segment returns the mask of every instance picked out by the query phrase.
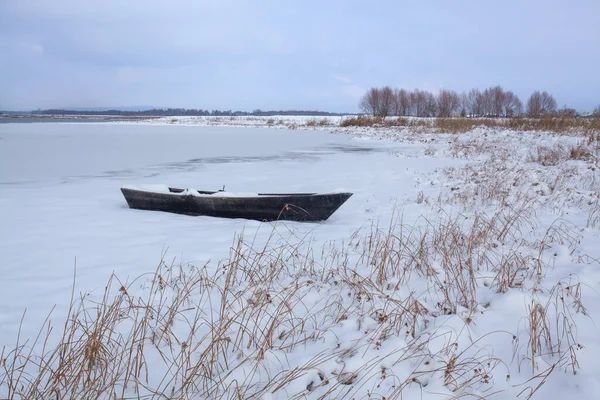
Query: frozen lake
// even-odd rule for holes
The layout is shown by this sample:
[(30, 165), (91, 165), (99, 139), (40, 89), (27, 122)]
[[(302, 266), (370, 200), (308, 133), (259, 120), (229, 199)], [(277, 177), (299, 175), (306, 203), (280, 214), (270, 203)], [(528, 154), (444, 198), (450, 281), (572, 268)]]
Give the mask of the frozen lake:
[(344, 240), (356, 230), (373, 220), (391, 213), (394, 203), (416, 198), (415, 177), (445, 164), (442, 159), (433, 164), (418, 158), (398, 158), (387, 154), (393, 150), (418, 151), (420, 146), (373, 140), (358, 140), (346, 135), (334, 135), (321, 131), (312, 131), (251, 128), (93, 124), (30, 123), (0, 125), (0, 258), (3, 288), (0, 297), (0, 345), (14, 341), (21, 314), (27, 308), (25, 335), (33, 333), (54, 304), (58, 305), (57, 316), (69, 299), (75, 260), (77, 267), (77, 291), (100, 293), (113, 270), (123, 281), (153, 270), (166, 250), (168, 258), (199, 264), (226, 258), (235, 234), (245, 229), (248, 235), (268, 236), (273, 226), (252, 221), (182, 216), (164, 213), (129, 210), (119, 188), (126, 184), (163, 184), (209, 190), (223, 188), (235, 192), (311, 192), (350, 191), (355, 195), (327, 221), (320, 223), (286, 223), (279, 228), (283, 235), (311, 236), (319, 243)]
[[(314, 160), (326, 154), (345, 152), (380, 152), (383, 148), (356, 142), (349, 142), (347, 137), (338, 137), (319, 131), (295, 131), (258, 128), (246, 129), (225, 127), (157, 126), (143, 125), (77, 124), (45, 123), (41, 124), (17, 124), (3, 125), (0, 131), (1, 144), (0, 151), (0, 184), (4, 185), (28, 183), (51, 184), (59, 181), (63, 183), (80, 178), (97, 178), (110, 177), (139, 179), (156, 177), (168, 173), (198, 170), (210, 164), (224, 164), (231, 163), (244, 164), (267, 161), (299, 161)], [(213, 181), (197, 183), (211, 185)]]

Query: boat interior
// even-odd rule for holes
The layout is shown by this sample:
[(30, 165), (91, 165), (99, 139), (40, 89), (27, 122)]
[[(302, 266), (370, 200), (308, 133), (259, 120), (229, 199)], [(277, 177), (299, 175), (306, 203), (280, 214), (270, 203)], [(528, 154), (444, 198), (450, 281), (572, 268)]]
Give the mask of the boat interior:
[[(314, 195), (317, 193), (258, 193), (259, 196), (309, 196)], [(198, 193), (202, 194), (211, 195), (219, 192), (223, 192), (226, 190), (210, 191), (205, 191), (197, 190)], [(187, 189), (169, 187), (169, 191), (172, 193), (181, 193)]]

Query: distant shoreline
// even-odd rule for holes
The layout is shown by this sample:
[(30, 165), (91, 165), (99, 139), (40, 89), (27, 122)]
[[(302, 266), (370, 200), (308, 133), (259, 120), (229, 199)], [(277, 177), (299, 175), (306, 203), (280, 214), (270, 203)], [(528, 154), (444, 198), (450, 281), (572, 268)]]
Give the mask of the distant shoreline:
[(29, 123), (52, 122), (104, 122), (127, 121), (136, 121), (156, 119), (162, 117), (154, 116), (133, 116), (111, 115), (61, 115), (21, 114), (0, 114), (0, 123)]

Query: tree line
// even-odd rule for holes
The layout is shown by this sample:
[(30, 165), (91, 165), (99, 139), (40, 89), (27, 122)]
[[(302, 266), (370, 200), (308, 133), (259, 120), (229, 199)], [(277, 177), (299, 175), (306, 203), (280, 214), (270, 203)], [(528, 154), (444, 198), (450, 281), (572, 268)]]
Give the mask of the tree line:
[(338, 116), (349, 115), (349, 113), (334, 113), (322, 111), (302, 110), (275, 110), (265, 111), (258, 109), (253, 110), (252, 112), (224, 110), (211, 110), (213, 111), (198, 109), (170, 108), (165, 109), (154, 109), (138, 111), (122, 110), (80, 110), (58, 109), (42, 109), (31, 111), (31, 114), (38, 115), (74, 115), (97, 116), (273, 116), (277, 115), (288, 116)]
[(553, 115), (578, 116), (576, 110), (565, 107), (557, 111), (557, 103), (553, 96), (546, 91), (534, 91), (529, 98), (525, 106), (517, 95), (511, 91), (506, 91), (499, 85), (482, 90), (473, 89), (468, 92), (459, 93), (453, 90), (441, 89), (437, 94), (424, 90), (415, 89), (411, 91), (404, 89), (393, 89), (389, 86), (369, 89), (362, 97), (359, 102), (359, 108), (364, 113), (379, 117), (396, 116), (439, 117), (446, 118), (455, 116), (472, 117), (519, 117), (525, 115), (532, 117), (540, 117), (546, 115)]

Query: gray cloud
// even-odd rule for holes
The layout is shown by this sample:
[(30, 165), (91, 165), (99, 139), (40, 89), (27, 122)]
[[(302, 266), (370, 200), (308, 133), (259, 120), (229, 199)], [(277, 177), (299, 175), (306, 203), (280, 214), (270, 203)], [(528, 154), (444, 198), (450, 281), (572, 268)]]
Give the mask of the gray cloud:
[(219, 109), (288, 108), (354, 111), (360, 94), (370, 86), (385, 85), (436, 90), (442, 87), (459, 90), (500, 84), (525, 98), (534, 89), (550, 90), (560, 103), (588, 111), (600, 102), (600, 82), (596, 73), (600, 59), (600, 26), (597, 22), (600, 6), (597, 0), (550, 1), (546, 0), (490, 2), (484, 1), (312, 1), (168, 1), (149, 0), (86, 2), (67, 0), (59, 1), (0, 1), (0, 109), (20, 109), (52, 107), (146, 105)]

